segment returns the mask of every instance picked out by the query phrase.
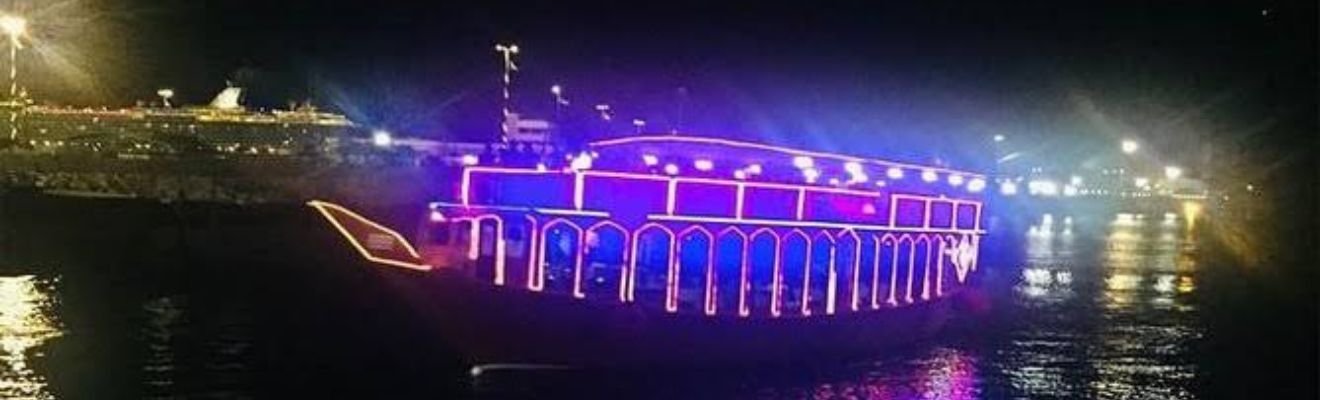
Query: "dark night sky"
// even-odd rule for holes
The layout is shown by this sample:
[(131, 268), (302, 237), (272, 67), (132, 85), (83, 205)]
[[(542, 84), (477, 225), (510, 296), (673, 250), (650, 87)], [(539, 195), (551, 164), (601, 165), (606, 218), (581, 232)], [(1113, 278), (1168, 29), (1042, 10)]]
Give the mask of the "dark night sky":
[[(203, 103), (230, 78), (249, 88), (250, 104), (276, 106), (307, 97), (366, 124), (424, 136), (471, 139), (495, 137), (499, 63), (492, 44), (512, 40), (523, 48), (515, 91), (520, 110), (545, 117), (551, 108), (550, 83), (562, 83), (580, 116), (594, 103), (611, 103), (622, 119), (643, 118), (660, 131), (674, 126), (682, 102), (685, 131), (906, 158), (926, 158), (925, 148), (956, 160), (982, 151), (985, 138), (1000, 132), (1036, 152), (1083, 159), (1099, 145), (1126, 136), (1137, 136), (1173, 159), (1190, 137), (1278, 144), (1314, 135), (1315, 89), (1315, 7), (1305, 2), (1057, 4), (1015, 5), (878, 5), (867, 2), (778, 6), (744, 4), (704, 5), (669, 2), (638, 6), (614, 2), (597, 4), (386, 1), (61, 0), (45, 6), (33, 25), (44, 45), (64, 49), (65, 68), (24, 64), (36, 97), (52, 102), (126, 104), (151, 97), (156, 87), (175, 87), (184, 103)], [(926, 143), (921, 153), (895, 143)], [(687, 88), (687, 101), (680, 101), (678, 87)]]

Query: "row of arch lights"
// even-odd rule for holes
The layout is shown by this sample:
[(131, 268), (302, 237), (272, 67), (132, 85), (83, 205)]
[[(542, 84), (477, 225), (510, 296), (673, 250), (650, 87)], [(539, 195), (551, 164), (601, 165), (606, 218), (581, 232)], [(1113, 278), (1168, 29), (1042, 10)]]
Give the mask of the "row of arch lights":
[[(844, 162), (844, 169), (848, 175), (848, 180), (842, 181), (838, 178), (831, 178), (828, 182), (833, 185), (847, 184), (854, 185), (872, 181), (860, 162), (852, 161)], [(817, 183), (821, 177), (821, 171), (815, 167), (815, 160), (807, 156), (794, 156), (792, 164), (802, 172), (804, 180), (808, 183)], [(977, 177), (969, 179), (959, 174), (948, 173), (945, 180), (950, 185), (956, 187), (964, 186), (969, 192), (976, 193), (983, 191), (987, 182), (982, 178)], [(583, 152), (575, 156), (568, 156), (569, 168), (573, 170), (590, 170), (597, 155), (593, 152)], [(678, 164), (671, 162), (665, 163), (662, 167), (660, 158), (653, 154), (643, 154), (641, 157), (644, 164), (651, 167), (660, 167), (666, 175), (678, 175), (681, 169)], [(733, 177), (741, 181), (763, 173), (763, 166), (754, 163), (733, 171)], [(714, 161), (709, 159), (694, 159), (692, 163), (693, 168), (699, 171), (712, 171), (715, 166)], [(895, 166), (886, 168), (885, 175), (890, 180), (904, 179), (906, 173), (902, 168)], [(932, 183), (939, 180), (939, 173), (932, 169), (923, 169), (920, 175), (922, 181)], [(461, 160), (464, 165), (472, 166), (479, 163), (479, 159), (474, 155), (464, 155)], [(874, 185), (881, 187), (886, 185), (886, 180), (875, 180)], [(536, 165), (539, 170), (547, 170), (544, 163)]]

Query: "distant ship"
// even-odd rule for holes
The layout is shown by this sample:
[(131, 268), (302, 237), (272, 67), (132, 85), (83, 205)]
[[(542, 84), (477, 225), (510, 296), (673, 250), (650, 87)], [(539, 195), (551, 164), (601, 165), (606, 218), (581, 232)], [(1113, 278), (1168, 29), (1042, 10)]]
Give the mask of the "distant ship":
[(223, 89), (207, 106), (170, 108), (168, 99), (173, 93), (162, 90), (164, 100), (156, 106), (121, 108), (64, 107), (33, 105), (22, 108), (18, 117), (16, 137), (19, 146), (38, 152), (92, 152), (132, 158), (195, 153), (230, 154), (312, 155), (329, 152), (345, 137), (367, 137), (360, 127), (343, 115), (321, 111), (308, 104), (294, 105), (288, 110), (251, 110), (241, 104), (243, 88), (230, 86)]
[[(323, 201), (310, 202), (365, 260), (382, 266), (398, 296), (423, 302), (412, 308), (425, 311), (444, 337), (474, 365), (544, 364), (580, 366), (639, 366), (663, 364), (740, 363), (857, 354), (902, 345), (933, 334), (950, 316), (950, 306), (977, 281), (986, 176), (973, 172), (698, 136), (658, 135), (595, 141), (583, 152), (532, 164), (469, 156), (453, 181), (439, 182), (448, 195), (415, 209), (421, 220), (417, 235), (407, 237), (343, 206)], [(430, 182), (397, 182), (402, 185), (436, 185)]]

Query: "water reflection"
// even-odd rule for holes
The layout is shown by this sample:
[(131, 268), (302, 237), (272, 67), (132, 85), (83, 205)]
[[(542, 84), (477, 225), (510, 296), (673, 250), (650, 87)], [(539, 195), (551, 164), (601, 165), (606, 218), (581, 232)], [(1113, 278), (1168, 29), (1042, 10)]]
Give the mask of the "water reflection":
[(60, 336), (62, 332), (55, 317), (52, 290), (53, 281), (40, 280), (30, 275), (11, 277), (0, 277), (0, 364), (0, 398), (32, 398), (37, 399), (54, 398), (50, 392), (45, 378), (34, 371), (29, 364), (33, 358), (40, 357), (39, 347), (50, 339)]

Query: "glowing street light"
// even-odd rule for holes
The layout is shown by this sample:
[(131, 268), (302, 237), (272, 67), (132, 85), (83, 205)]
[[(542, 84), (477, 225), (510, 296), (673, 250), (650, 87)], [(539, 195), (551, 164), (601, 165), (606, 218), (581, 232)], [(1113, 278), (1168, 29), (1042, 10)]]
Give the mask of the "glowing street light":
[(646, 125), (646, 121), (642, 119), (633, 119), (633, 121), (632, 122), (636, 129), (636, 133), (640, 135), (643, 131)]
[(1177, 179), (1182, 176), (1183, 171), (1180, 167), (1174, 166), (1166, 166), (1164, 170), (1165, 176), (1168, 180), (1173, 180)]
[[(7, 36), (10, 44), (9, 59), (10, 68), (9, 73), (10, 88), (9, 89), (9, 99), (16, 107), (19, 101), (18, 97), (17, 76), (17, 53), (22, 47), (21, 38), (27, 33), (27, 19), (11, 14), (0, 15), (0, 32)], [(10, 139), (16, 139), (17, 133), (17, 111), (10, 112)]]
[(1126, 139), (1121, 142), (1121, 150), (1126, 154), (1132, 154), (1136, 152), (1139, 148), (1139, 144), (1134, 140), (1130, 139)]
[(174, 97), (175, 93), (173, 89), (166, 88), (160, 89), (156, 92), (159, 97), (161, 97), (163, 107), (170, 108), (171, 106), (170, 100)]
[(555, 101), (554, 108), (554, 113), (555, 121), (557, 124), (561, 121), (562, 107), (569, 105), (569, 101), (564, 98), (562, 85), (555, 84), (550, 87), (550, 91), (553, 96)]

